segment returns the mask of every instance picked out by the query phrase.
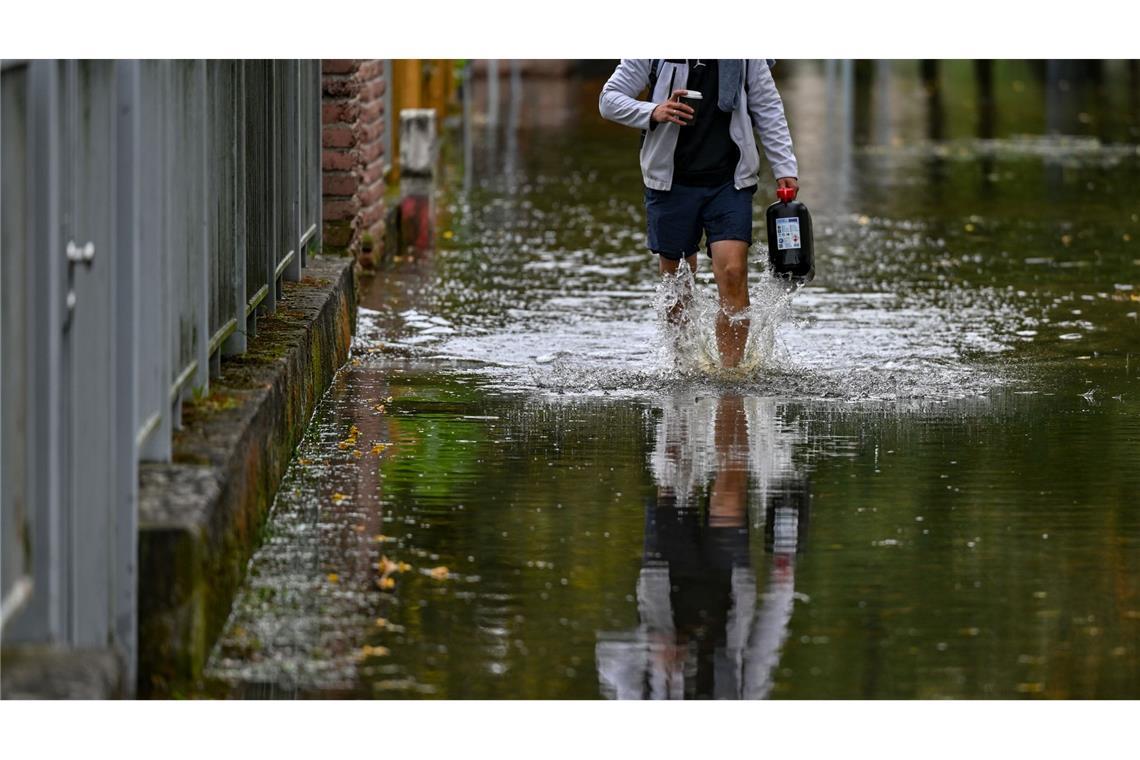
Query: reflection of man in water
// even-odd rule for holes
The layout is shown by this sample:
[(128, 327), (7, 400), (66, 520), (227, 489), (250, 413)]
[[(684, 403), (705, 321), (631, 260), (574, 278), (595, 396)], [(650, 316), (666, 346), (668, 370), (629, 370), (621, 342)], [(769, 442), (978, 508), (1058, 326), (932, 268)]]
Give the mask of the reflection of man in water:
[[(771, 408), (765, 410), (757, 400), (728, 397), (715, 402), (715, 418), (707, 401), (668, 409), (660, 426), (654, 467), (659, 485), (656, 498), (647, 503), (645, 549), (636, 593), (641, 624), (632, 636), (602, 636), (596, 650), (603, 693), (616, 698), (762, 698), (768, 693), (792, 609), (794, 588), (794, 562), (798, 533), (807, 511), (804, 483), (772, 480), (774, 465), (790, 464), (790, 440), (774, 441)], [(749, 478), (765, 502), (766, 549), (773, 555), (764, 602), (757, 611), (757, 585), (749, 554)], [(753, 430), (757, 441), (779, 444), (771, 451), (758, 450), (749, 444)], [(706, 498), (692, 499), (694, 487), (699, 490), (711, 476)]]
[[(623, 59), (602, 90), (599, 106), (602, 117), (643, 131), (644, 138), (640, 154), (648, 224), (648, 247), (658, 255), (662, 274), (676, 273), (682, 260), (695, 273), (701, 236), (705, 238), (722, 304), (716, 327), (718, 347), (725, 367), (737, 367), (743, 354), (749, 328), (748, 319), (732, 318), (749, 307), (747, 253), (752, 240), (752, 196), (758, 186), (759, 157), (753, 130), (757, 130), (779, 187), (797, 188), (797, 165), (781, 99), (765, 59)], [(680, 322), (686, 301), (683, 297), (670, 312), (670, 318)], [(648, 87), (648, 102), (636, 99)], [(690, 106), (681, 97), (696, 92), (701, 99), (686, 98)]]

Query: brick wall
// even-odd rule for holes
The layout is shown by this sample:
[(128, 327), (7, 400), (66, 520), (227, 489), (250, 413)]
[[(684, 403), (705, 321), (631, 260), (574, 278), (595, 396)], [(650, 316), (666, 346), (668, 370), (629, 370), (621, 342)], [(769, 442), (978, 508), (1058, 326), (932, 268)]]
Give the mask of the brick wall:
[[(383, 238), (384, 212), (385, 125), (384, 102), (385, 80), (382, 60), (322, 60), (322, 139), (323, 237), (325, 249), (331, 252), (347, 252), (368, 265), (378, 256)], [(363, 251), (366, 234), (373, 240), (372, 256)]]

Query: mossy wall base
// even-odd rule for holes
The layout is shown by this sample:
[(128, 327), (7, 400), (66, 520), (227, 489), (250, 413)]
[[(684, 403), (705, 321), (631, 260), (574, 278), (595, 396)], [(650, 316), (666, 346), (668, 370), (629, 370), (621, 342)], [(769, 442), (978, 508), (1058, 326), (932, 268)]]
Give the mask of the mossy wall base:
[(178, 697), (197, 685), (212, 647), (223, 626), (283, 474), (319, 400), (348, 356), (355, 325), (355, 277), (351, 258), (311, 258), (301, 282), (286, 283), (274, 316), (258, 319), (258, 332), (247, 353), (223, 362), (221, 377), (212, 382), (209, 396), (184, 405), (182, 430), (175, 435), (173, 463), (145, 463), (140, 466), (139, 609), (139, 696)]

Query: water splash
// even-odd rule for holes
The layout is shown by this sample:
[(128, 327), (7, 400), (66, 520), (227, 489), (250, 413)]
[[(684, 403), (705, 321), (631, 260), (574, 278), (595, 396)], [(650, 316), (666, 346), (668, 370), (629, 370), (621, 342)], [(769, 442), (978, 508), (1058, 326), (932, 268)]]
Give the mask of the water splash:
[(748, 335), (741, 360), (736, 367), (724, 367), (716, 339), (717, 320), (723, 312), (716, 289), (701, 283), (688, 267), (682, 266), (673, 274), (663, 276), (655, 292), (654, 303), (660, 327), (656, 343), (659, 371), (695, 380), (743, 382), (767, 371), (789, 369), (791, 361), (788, 351), (776, 340), (779, 327), (790, 320), (794, 290), (765, 271), (749, 288), (750, 306), (729, 317), (730, 324), (748, 323)]

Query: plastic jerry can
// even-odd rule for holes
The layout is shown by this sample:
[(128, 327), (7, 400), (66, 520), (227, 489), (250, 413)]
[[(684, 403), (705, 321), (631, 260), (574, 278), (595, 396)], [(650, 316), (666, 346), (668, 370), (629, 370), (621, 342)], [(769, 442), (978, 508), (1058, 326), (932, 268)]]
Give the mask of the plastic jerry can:
[(814, 250), (811, 217), (805, 204), (794, 200), (795, 192), (792, 188), (777, 188), (777, 195), (779, 200), (768, 207), (766, 214), (770, 268), (774, 276), (788, 279), (798, 286), (814, 279)]

